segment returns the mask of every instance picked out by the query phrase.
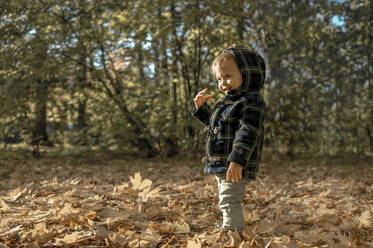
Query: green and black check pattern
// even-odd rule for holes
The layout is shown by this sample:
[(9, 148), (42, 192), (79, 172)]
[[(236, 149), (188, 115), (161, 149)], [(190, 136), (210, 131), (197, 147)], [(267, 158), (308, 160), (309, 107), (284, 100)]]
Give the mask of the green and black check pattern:
[(231, 90), (221, 99), (216, 104), (211, 111), (206, 103), (199, 108), (192, 111), (192, 115), (199, 120), (205, 125), (208, 132), (207, 137), (206, 147), (205, 174), (221, 174), (226, 173), (227, 167), (231, 161), (238, 163), (244, 167), (243, 176), (249, 179), (255, 179), (259, 166), (263, 144), (264, 132), (263, 124), (265, 117), (265, 103), (260, 93), (264, 84), (265, 76), (265, 64), (263, 58), (256, 53), (242, 48), (236, 48), (222, 51), (231, 53), (235, 59), (242, 74), (243, 80), (241, 87), (235, 90)]

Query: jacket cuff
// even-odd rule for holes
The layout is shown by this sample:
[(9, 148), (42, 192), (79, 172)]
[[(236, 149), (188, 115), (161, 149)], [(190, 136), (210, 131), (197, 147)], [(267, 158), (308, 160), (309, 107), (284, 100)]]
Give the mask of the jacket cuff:
[(191, 113), (192, 116), (197, 119), (205, 123), (209, 120), (209, 118), (210, 112), (208, 107), (205, 103), (198, 108), (198, 110), (195, 106)]
[(231, 153), (229, 155), (227, 159), (227, 161), (232, 162), (238, 163), (239, 164), (243, 167), (245, 167), (247, 162), (245, 158), (247, 158), (247, 155), (249, 151), (243, 148), (238, 146), (233, 148)]

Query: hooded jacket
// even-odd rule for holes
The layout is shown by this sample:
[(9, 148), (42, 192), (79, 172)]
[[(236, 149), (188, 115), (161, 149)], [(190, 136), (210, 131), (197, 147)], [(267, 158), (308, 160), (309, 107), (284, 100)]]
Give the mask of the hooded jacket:
[(207, 132), (206, 151), (206, 156), (203, 160), (205, 165), (204, 172), (207, 174), (225, 174), (230, 162), (235, 162), (243, 166), (243, 177), (249, 179), (255, 179), (257, 175), (263, 145), (264, 133), (264, 128), (263, 124), (265, 117), (266, 110), (265, 103), (260, 93), (265, 81), (265, 63), (262, 57), (256, 53), (243, 48), (238, 48), (234, 49), (226, 49), (222, 53), (228, 52), (232, 54), (237, 64), (242, 75), (243, 81), (241, 86), (237, 89), (229, 90), (225, 96), (218, 101), (211, 111), (209, 107), (206, 103), (199, 107), (198, 109), (194, 108), (191, 115), (196, 118), (204, 124)]

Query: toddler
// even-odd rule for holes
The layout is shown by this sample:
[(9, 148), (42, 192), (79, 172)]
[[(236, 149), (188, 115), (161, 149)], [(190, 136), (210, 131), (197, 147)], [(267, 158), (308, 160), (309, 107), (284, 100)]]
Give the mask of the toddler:
[(211, 69), (214, 76), (217, 80), (219, 90), (226, 94), (215, 105), (211, 110), (206, 102), (213, 96), (207, 94), (207, 89), (200, 91), (194, 99), (195, 107), (191, 114), (204, 124), (207, 132), (206, 155), (203, 160), (205, 165), (204, 172), (215, 176), (218, 183), (219, 197), (219, 206), (223, 214), (222, 231), (232, 230), (242, 233), (244, 223), (241, 203), (245, 192), (245, 185), (250, 180), (254, 180), (257, 174), (263, 145), (263, 135), (264, 131), (263, 124), (265, 116), (265, 103), (260, 92), (263, 86), (265, 78), (265, 64), (263, 58), (256, 53), (243, 48), (237, 48), (233, 46), (226, 49), (213, 61)]

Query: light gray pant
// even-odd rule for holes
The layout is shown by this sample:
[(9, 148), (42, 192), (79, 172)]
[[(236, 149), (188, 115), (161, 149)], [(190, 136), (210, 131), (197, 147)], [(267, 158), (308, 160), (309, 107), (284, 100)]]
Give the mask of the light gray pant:
[(245, 193), (245, 187), (248, 182), (245, 178), (237, 182), (226, 181), (226, 174), (219, 175), (214, 175), (218, 183), (219, 197), (219, 206), (222, 212), (223, 216), (223, 221), (222, 228), (226, 230), (236, 230), (238, 233), (243, 231), (244, 220), (242, 210), (242, 200)]

